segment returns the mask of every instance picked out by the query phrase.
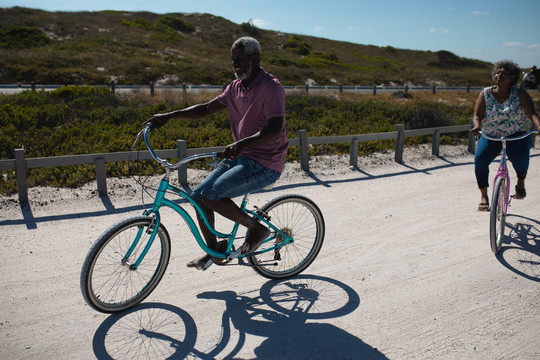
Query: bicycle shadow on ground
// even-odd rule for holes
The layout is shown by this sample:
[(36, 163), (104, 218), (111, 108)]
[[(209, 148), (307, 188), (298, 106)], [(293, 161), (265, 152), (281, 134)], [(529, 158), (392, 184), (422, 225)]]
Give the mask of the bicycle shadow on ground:
[(517, 274), (532, 281), (540, 282), (540, 221), (518, 215), (508, 214), (506, 220), (506, 229), (508, 233), (505, 237), (500, 251), (496, 256), (499, 261), (506, 267)]
[(185, 312), (173, 306), (160, 304), (144, 304), (130, 311), (109, 317), (99, 328), (94, 337), (94, 351), (98, 359), (125, 358), (159, 358), (180, 359), (189, 355), (201, 359), (236, 359), (244, 347), (248, 346), (246, 340), (248, 336), (263, 337), (263, 341), (253, 351), (256, 358), (277, 359), (351, 358), (360, 359), (388, 359), (382, 353), (343, 329), (321, 320), (342, 317), (356, 310), (361, 302), (358, 295), (353, 289), (339, 281), (319, 276), (302, 275), (294, 278), (264, 283), (258, 295), (250, 296), (232, 291), (211, 291), (200, 293), (197, 297), (206, 301), (225, 301), (226, 308), (221, 317), (221, 338), (212, 348), (202, 351), (195, 349), (197, 330), (192, 318)]
[(186, 311), (172, 305), (157, 303), (143, 303), (124, 312), (111, 315), (99, 326), (94, 335), (92, 344), (94, 353), (97, 359), (175, 359), (184, 359), (190, 354), (196, 342), (197, 330), (194, 320)]

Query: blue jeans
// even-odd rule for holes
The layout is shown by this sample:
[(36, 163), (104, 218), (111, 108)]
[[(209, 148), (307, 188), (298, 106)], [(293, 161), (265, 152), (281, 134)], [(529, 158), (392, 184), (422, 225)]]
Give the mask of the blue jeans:
[(272, 184), (279, 179), (281, 173), (263, 166), (256, 161), (246, 157), (239, 157), (236, 159), (226, 159), (221, 162), (216, 169), (211, 172), (192, 192), (192, 197), (199, 200), (203, 197), (216, 201), (227, 198), (232, 198), (244, 195), (261, 189)]
[[(481, 137), (478, 142), (475, 157), (475, 172), (477, 183), (479, 188), (485, 188), (489, 186), (488, 180), (489, 174), (489, 166), (494, 159), (499, 155), (502, 149), (502, 143), (498, 141), (492, 141)], [(509, 160), (510, 160), (517, 175), (518, 179), (525, 179), (526, 177), (529, 166), (529, 156), (532, 143), (531, 136), (521, 140), (507, 142), (507, 155)], [(518, 136), (524, 134), (524, 132), (520, 132), (511, 136)]]

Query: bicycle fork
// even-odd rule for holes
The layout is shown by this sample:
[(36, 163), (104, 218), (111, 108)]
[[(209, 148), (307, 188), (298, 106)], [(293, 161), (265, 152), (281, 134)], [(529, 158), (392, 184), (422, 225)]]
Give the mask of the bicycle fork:
[[(153, 214), (152, 220), (148, 225), (148, 227), (142, 226), (139, 229), (130, 247), (122, 259), (122, 264), (129, 267), (130, 270), (136, 270), (154, 242), (160, 223), (160, 218), (158, 210), (163, 200), (168, 185), (166, 181), (162, 181), (156, 195), (153, 208), (152, 210), (143, 212), (147, 215)], [(150, 235), (141, 253), (133, 263), (129, 260), (145, 233)]]
[[(505, 197), (504, 216), (507, 213), (511, 198), (509, 194), (510, 192), (510, 179), (507, 166), (506, 148), (506, 144), (507, 143), (503, 142), (502, 156), (500, 165), (493, 181), (493, 194), (495, 191), (495, 187), (496, 183), (499, 178), (504, 178), (505, 182)], [(496, 199), (491, 199), (493, 203)]]

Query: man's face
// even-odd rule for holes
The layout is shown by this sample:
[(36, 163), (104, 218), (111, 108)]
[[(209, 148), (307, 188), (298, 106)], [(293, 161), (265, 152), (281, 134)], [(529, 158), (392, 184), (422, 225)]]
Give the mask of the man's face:
[(233, 69), (235, 73), (236, 78), (239, 79), (244, 80), (248, 79), (251, 75), (253, 70), (253, 63), (252, 58), (244, 53), (244, 49), (242, 47), (238, 47), (231, 50), (231, 56)]

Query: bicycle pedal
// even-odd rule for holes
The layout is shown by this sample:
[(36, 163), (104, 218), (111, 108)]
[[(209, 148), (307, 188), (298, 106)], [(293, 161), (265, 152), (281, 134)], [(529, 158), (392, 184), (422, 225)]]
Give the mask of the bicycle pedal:
[(234, 259), (239, 257), (240, 255), (240, 247), (239, 249), (230, 254), (226, 259), (227, 261), (228, 262)]
[(202, 269), (202, 271), (204, 271), (208, 269), (212, 264), (214, 264), (213, 260), (211, 259), (209, 259), (205, 264)]

